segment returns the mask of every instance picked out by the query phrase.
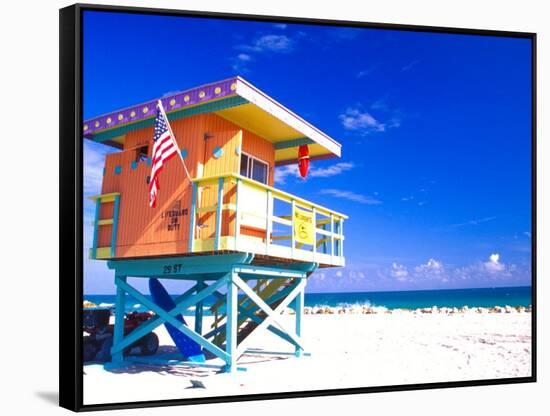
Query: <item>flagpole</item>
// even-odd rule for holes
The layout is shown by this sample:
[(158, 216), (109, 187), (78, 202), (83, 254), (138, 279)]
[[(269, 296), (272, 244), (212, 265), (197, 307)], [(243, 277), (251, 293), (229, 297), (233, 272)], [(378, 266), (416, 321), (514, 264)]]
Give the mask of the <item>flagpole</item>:
[(178, 144), (175, 137), (162, 104), (161, 100), (159, 98), (157, 105), (166, 121), (166, 123), (170, 132), (171, 139), (178, 150), (178, 154), (183, 165), (186, 175), (190, 182), (192, 182), (192, 180), (189, 173), (185, 163)]

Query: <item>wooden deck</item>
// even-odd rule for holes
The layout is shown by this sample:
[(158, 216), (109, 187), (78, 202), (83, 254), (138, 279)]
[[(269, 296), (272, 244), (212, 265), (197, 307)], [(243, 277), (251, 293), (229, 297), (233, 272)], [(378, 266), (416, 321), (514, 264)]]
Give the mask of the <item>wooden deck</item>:
[[(277, 267), (285, 267), (299, 264), (310, 263), (304, 261), (293, 259), (260, 254), (255, 254), (253, 259), (250, 265)], [(190, 253), (178, 254), (177, 257), (201, 257), (218, 256), (241, 253), (240, 251), (230, 250), (220, 250), (216, 251), (207, 251)], [(319, 263), (318, 268), (340, 267), (335, 265)], [(147, 259), (150, 257), (128, 257), (123, 260), (138, 260)], [(175, 257), (172, 255), (165, 255), (161, 256), (157, 256), (158, 259), (169, 259)], [(117, 260), (114, 257), (113, 260)]]

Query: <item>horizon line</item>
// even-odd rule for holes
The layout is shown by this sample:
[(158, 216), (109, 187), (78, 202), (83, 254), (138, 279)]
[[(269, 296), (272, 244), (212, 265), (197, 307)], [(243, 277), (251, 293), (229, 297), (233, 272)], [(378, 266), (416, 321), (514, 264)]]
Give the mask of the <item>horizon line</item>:
[[(502, 286), (480, 287), (455, 288), (433, 289), (416, 289), (394, 290), (375, 290), (367, 291), (363, 290), (357, 291), (333, 292), (328, 291), (326, 292), (307, 292), (304, 294), (341, 294), (364, 293), (385, 293), (408, 292), (414, 292), (437, 291), (469, 290), (484, 289), (506, 289), (529, 288), (533, 288), (532, 284), (527, 285), (513, 286)], [(117, 293), (83, 293), (84, 296), (115, 296)], [(169, 293), (170, 295), (174, 295), (178, 296), (181, 293)]]

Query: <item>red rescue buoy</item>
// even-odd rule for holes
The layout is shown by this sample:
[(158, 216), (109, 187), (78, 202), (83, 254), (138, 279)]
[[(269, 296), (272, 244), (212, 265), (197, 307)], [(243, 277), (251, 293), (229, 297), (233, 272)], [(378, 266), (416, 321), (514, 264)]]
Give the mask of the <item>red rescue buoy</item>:
[(310, 161), (309, 150), (308, 145), (301, 145), (300, 147), (299, 145), (298, 156), (298, 161), (299, 171), (302, 178), (305, 178), (307, 175), (310, 163)]

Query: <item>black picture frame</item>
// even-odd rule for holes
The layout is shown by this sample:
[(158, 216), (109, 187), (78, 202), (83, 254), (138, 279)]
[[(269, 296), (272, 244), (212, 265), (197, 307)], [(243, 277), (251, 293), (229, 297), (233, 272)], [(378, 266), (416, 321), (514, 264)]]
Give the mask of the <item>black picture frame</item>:
[[(60, 56), (60, 106), (59, 110), (60, 144), (59, 184), (60, 188), (59, 213), (60, 228), (59, 263), (59, 323), (60, 327), (59, 352), (59, 406), (75, 411), (85, 411), (166, 406), (194, 404), (278, 399), (410, 390), (434, 389), (519, 383), (537, 382), (537, 290), (536, 243), (537, 239), (536, 152), (537, 89), (536, 82), (536, 33), (517, 32), (380, 23), (335, 20), (281, 16), (270, 16), (148, 8), (83, 4), (76, 4), (59, 10)], [(426, 32), (521, 38), (530, 39), (532, 47), (532, 190), (532, 265), (532, 375), (529, 377), (400, 385), (247, 395), (121, 403), (83, 405), (82, 320), (83, 284), (83, 199), (82, 100), (82, 17), (85, 10), (140, 14), (203, 17), (221, 19), (235, 19), (253, 21), (328, 25), (346, 27), (390, 29), (404, 31)]]

